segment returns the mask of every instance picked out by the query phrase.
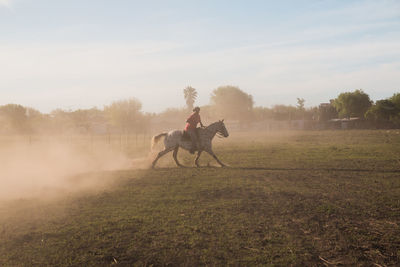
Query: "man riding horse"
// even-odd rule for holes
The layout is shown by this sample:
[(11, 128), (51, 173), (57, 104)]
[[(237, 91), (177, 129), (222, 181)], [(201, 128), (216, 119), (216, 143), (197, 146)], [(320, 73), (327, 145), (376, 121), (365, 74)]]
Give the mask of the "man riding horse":
[[(212, 142), (213, 138), (217, 135), (220, 137), (228, 137), (229, 135), (224, 123), (224, 119), (210, 124), (204, 128), (199, 129), (192, 131), (192, 142), (189, 141), (182, 138), (184, 132), (181, 130), (174, 130), (167, 132), (161, 133), (157, 135), (153, 136), (151, 143), (152, 152), (156, 144), (161, 138), (164, 138), (164, 149), (158, 153), (156, 157), (152, 163), (152, 168), (154, 168), (159, 158), (171, 151), (173, 151), (173, 157), (178, 167), (183, 165), (179, 163), (177, 155), (180, 147), (186, 150), (194, 150), (193, 148), (201, 139), (201, 143), (198, 149), (197, 156), (194, 162), (196, 166), (200, 167), (199, 162), (200, 155), (204, 151), (210, 154), (221, 166), (226, 166), (217, 157), (213, 151), (212, 146)], [(198, 122), (202, 125), (198, 112), (201, 109), (198, 108), (194, 109), (195, 115), (190, 116), (188, 119), (188, 124), (191, 125), (185, 128), (191, 129), (195, 128)], [(191, 119), (192, 116), (198, 118)]]
[(199, 115), (200, 109), (200, 107), (195, 107), (192, 114), (190, 115), (186, 121), (187, 122), (184, 131), (190, 136), (192, 144), (191, 148), (189, 152), (193, 155), (196, 150), (196, 147), (199, 151), (201, 149), (201, 145), (199, 136), (197, 128), (197, 124), (200, 123), (200, 124), (203, 129), (204, 126), (201, 121), (200, 114)]

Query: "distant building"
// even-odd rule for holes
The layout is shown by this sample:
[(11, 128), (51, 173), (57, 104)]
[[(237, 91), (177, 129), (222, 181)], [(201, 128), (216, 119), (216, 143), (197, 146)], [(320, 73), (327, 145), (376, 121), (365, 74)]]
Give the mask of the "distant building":
[(333, 103), (333, 101), (332, 99), (330, 103), (321, 103), (318, 108), (319, 118), (318, 116), (318, 121), (321, 123), (325, 122), (338, 117), (338, 114), (335, 108), (332, 103)]
[(333, 119), (329, 120), (329, 124), (330, 128), (337, 129), (355, 129), (360, 128), (362, 127), (362, 123), (359, 117), (352, 117), (350, 118), (337, 119)]

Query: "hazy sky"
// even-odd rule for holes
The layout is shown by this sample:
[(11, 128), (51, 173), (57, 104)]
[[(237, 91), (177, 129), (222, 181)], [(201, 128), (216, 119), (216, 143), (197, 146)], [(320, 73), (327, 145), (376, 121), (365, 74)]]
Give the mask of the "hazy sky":
[(158, 1), (106, 0), (0, 0), (0, 104), (17, 103), (47, 112), (55, 108), (72, 109), (97, 107), (101, 108), (115, 100), (136, 97), (142, 102), (144, 111), (161, 111), (168, 107), (184, 107), (183, 88), (190, 85), (199, 91), (198, 105), (208, 104), (211, 91), (221, 85), (235, 85), (253, 96), (257, 105), (270, 106), (274, 104), (295, 104), (297, 97), (305, 98), (307, 106), (317, 105), (337, 96), (341, 92), (362, 88), (375, 100), (385, 98), (400, 90), (400, 1), (331, 1), (327, 0), (283, 1), (163, 0)]

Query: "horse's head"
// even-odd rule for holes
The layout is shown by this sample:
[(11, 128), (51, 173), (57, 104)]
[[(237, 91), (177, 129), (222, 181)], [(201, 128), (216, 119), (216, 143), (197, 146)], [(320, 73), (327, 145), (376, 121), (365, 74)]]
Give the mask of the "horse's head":
[(224, 137), (228, 137), (229, 135), (229, 134), (226, 128), (224, 122), (224, 118), (222, 121), (221, 119), (218, 123), (217, 133), (222, 136)]

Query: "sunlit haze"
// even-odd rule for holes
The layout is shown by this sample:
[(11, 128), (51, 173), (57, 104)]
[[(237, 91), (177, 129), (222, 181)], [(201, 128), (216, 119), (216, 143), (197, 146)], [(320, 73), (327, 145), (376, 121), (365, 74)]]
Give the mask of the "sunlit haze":
[(317, 105), (337, 96), (341, 92), (362, 88), (374, 100), (388, 97), (400, 89), (400, 1), (389, 1), (137, 1), (17, 0), (0, 0), (0, 105), (15, 103), (35, 108), (43, 112), (48, 112), (57, 108), (72, 110), (81, 108), (102, 107), (116, 100), (135, 97), (143, 103), (143, 111), (159, 112), (169, 107), (182, 107), (186, 104), (181, 91), (187, 86), (193, 86), (198, 92), (197, 105), (209, 104), (211, 91), (222, 85), (235, 85), (253, 96), (256, 106), (270, 106), (276, 104), (295, 104), (297, 97), (305, 98), (305, 106)]

